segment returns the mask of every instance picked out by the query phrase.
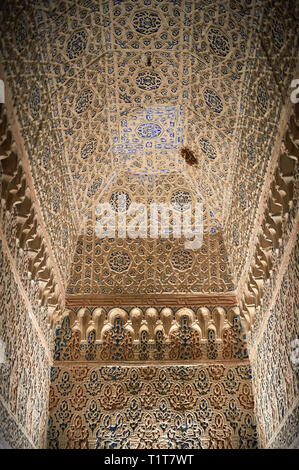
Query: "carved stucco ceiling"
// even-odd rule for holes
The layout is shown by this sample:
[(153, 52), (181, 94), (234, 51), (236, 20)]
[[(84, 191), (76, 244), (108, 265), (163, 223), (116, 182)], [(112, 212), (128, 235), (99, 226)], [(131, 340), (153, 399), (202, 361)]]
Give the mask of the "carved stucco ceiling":
[[(205, 227), (203, 237), (203, 244), (199, 250), (185, 249), (186, 237), (174, 238), (172, 233), (174, 218), (170, 216), (169, 234), (164, 237), (127, 239), (120, 238), (116, 229), (116, 238), (108, 238), (100, 239), (94, 229), (97, 225), (97, 213), (95, 209), (78, 239), (67, 291), (68, 294), (89, 294), (98, 295), (123, 294), (204, 293), (221, 293), (234, 290), (234, 286), (228, 267), (228, 258), (221, 233), (218, 229), (218, 221), (205, 209), (203, 215)], [(116, 178), (106, 189), (105, 194), (99, 201), (105, 203), (110, 202), (115, 209), (116, 218), (118, 214), (118, 199), (121, 195), (128, 206), (133, 201), (148, 207), (153, 200), (158, 204), (165, 203), (174, 209), (174, 213), (179, 211), (182, 203), (194, 207), (196, 202), (200, 202), (200, 198), (183, 177), (177, 174), (144, 176), (125, 173)], [(147, 230), (145, 234), (150, 235), (151, 210), (148, 210), (145, 218)], [(127, 226), (133, 220), (127, 214)], [(120, 207), (122, 214), (124, 208)]]
[[(221, 243), (226, 243), (242, 267), (247, 247), (241, 253), (235, 237), (248, 241), (277, 128), (289, 78), (294, 67), (296, 52), (293, 2), (284, 2), (285, 10), (280, 10), (280, 2), (259, 0), (187, 1), (140, 0), (116, 1), (15, 1), (3, 3), (4, 32), (2, 42), (3, 65), (19, 121), (25, 148), (29, 157), (32, 176), (61, 274), (66, 284), (71, 271), (69, 286), (73, 283), (76, 267), (76, 248), (89, 245), (88, 232), (93, 231), (91, 244), (96, 244), (94, 232), (95, 208), (99, 201), (109, 197), (115, 188), (126, 188), (129, 180), (136, 187), (132, 198), (137, 201), (144, 187), (150, 193), (152, 182), (164, 176), (174, 177), (171, 190), (180, 189), (180, 179), (192, 196), (202, 201), (205, 208), (205, 243), (216, 232)], [(178, 152), (182, 145), (187, 145), (199, 159), (198, 167), (189, 167)], [(217, 291), (232, 290), (232, 282), (227, 266), (224, 270), (229, 279), (224, 290), (219, 277)], [(166, 199), (169, 194), (168, 183), (161, 186), (161, 193)], [(90, 257), (86, 251), (80, 273), (87, 272), (86, 260)], [(108, 264), (112, 252), (120, 251), (110, 247), (106, 260)], [(203, 291), (215, 291), (212, 281)], [(116, 183), (122, 173), (126, 175), (122, 184)], [(220, 250), (216, 257), (222, 263)]]

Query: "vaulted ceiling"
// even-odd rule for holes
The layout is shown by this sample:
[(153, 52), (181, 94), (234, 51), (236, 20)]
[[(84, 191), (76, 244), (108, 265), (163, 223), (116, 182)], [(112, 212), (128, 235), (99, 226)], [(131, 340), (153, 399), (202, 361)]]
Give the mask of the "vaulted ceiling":
[[(70, 295), (81, 293), (230, 292), (235, 288), (243, 268), (264, 181), (296, 62), (298, 3), (260, 0), (187, 1), (183, 0), (125, 0), (111, 1), (75, 0), (59, 1), (45, 0), (27, 1), (5, 1), (2, 6), (2, 60), (12, 102), (15, 109), (36, 192), (62, 279)], [(111, 201), (119, 191), (126, 193), (131, 201), (149, 204), (152, 200), (170, 202), (183, 193), (192, 200), (204, 202), (204, 246), (196, 253), (184, 252), (181, 239), (174, 242), (145, 240), (99, 241), (95, 233), (95, 209), (99, 201)], [(188, 146), (199, 159), (198, 167), (189, 167), (179, 153), (182, 145)], [(121, 262), (125, 278), (117, 268)]]

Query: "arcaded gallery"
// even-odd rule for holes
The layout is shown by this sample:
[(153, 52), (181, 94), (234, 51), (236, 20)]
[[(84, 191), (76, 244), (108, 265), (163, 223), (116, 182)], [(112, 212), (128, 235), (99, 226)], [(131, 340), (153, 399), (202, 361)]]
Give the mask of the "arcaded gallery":
[(0, 449), (111, 449), (120, 456), (123, 449), (183, 450), (234, 449), (299, 449), (299, 341), (298, 248), (299, 66), (299, 0), (1, 0), (0, 5), (0, 195)]

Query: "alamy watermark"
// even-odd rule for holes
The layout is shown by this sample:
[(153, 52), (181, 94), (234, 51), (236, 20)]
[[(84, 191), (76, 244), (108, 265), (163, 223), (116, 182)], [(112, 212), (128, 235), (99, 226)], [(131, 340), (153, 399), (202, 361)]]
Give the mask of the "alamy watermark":
[(290, 86), (292, 87), (290, 88), (295, 88), (292, 92), (290, 97), (291, 101), (293, 104), (297, 104), (299, 101), (299, 78), (297, 79), (293, 79)]
[(95, 229), (96, 235), (100, 238), (115, 238), (116, 234), (120, 238), (129, 238), (133, 239), (140, 238), (169, 238), (171, 234), (173, 238), (181, 238), (183, 235), (187, 240), (185, 243), (185, 248), (195, 250), (201, 247), (203, 239), (203, 207), (201, 203), (196, 203), (193, 208), (190, 204), (181, 204), (177, 207), (163, 203), (150, 202), (149, 209), (144, 203), (132, 203), (128, 205), (125, 195), (119, 195), (116, 206), (114, 206), (110, 203), (99, 203), (96, 209), (97, 220)]
[(3, 80), (0, 80), (0, 104), (4, 104), (5, 102), (5, 88)]
[(5, 364), (6, 355), (5, 352), (5, 345), (3, 341), (4, 340), (0, 340), (0, 364)]
[(291, 352), (290, 359), (293, 365), (298, 366), (299, 364), (299, 339), (296, 339), (291, 342)]

